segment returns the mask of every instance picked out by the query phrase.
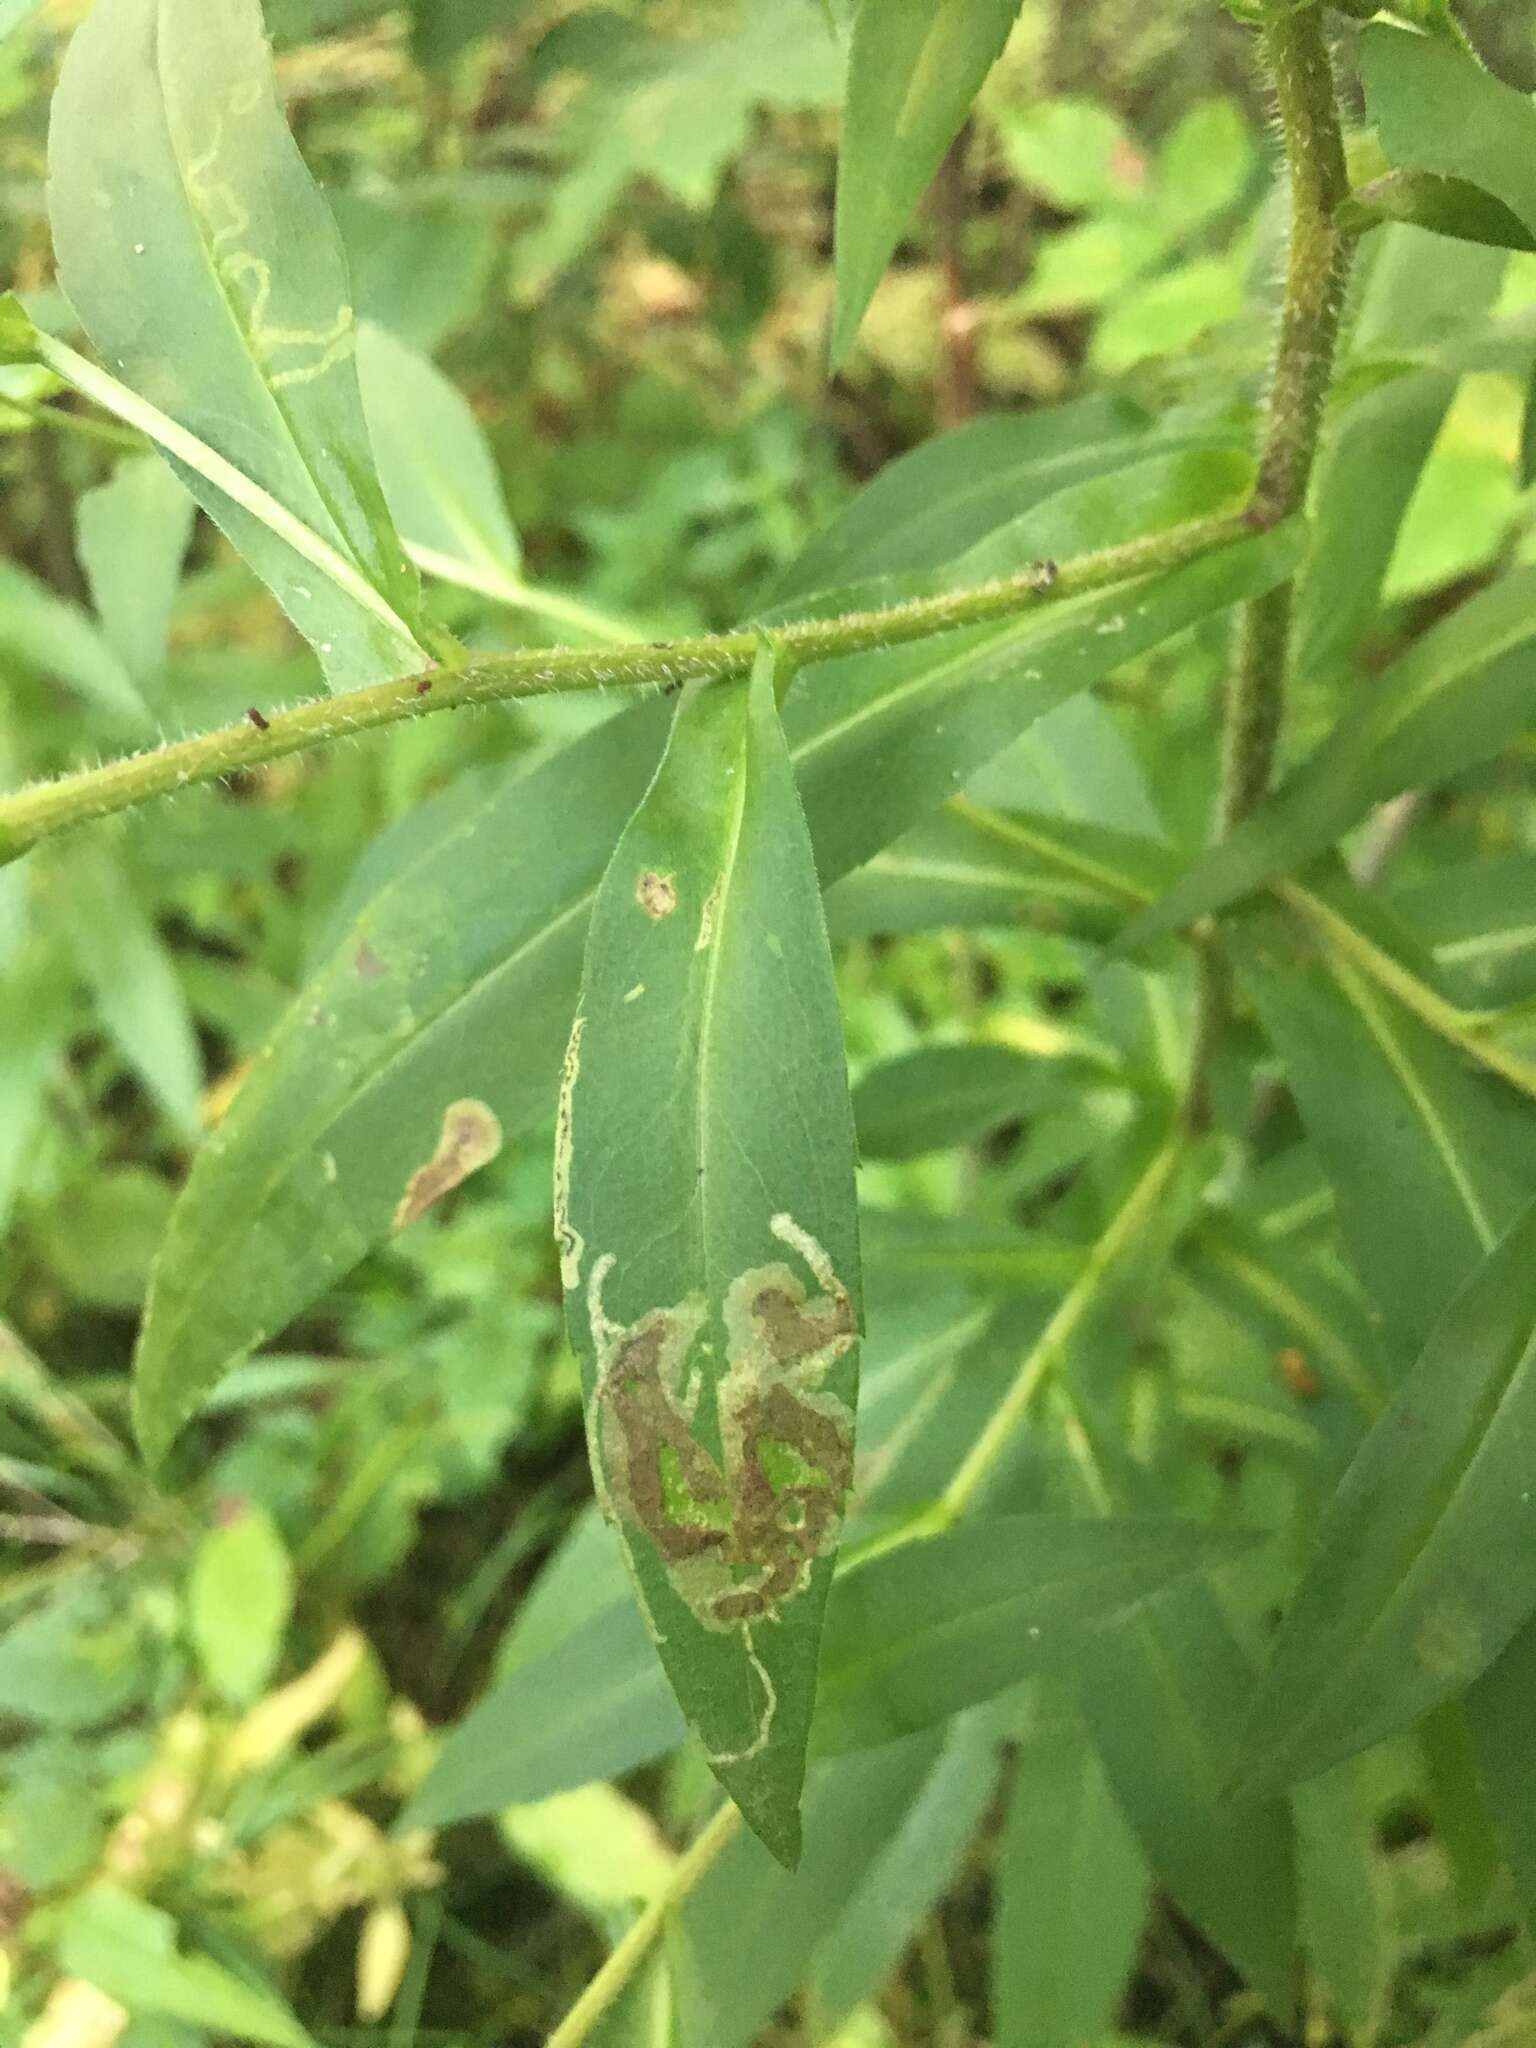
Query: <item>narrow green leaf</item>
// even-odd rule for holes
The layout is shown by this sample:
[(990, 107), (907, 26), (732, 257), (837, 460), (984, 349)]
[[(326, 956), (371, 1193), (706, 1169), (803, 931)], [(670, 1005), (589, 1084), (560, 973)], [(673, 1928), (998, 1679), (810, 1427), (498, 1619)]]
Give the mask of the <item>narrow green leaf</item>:
[(1364, 1762), (1340, 1767), (1299, 1790), (1295, 1801), (1302, 1932), (1309, 1963), (1326, 1990), (1331, 2012), (1361, 2048), (1375, 2048), (1391, 2016), (1393, 1985), (1407, 1937), (1392, 1869), (1379, 1841), (1369, 1768)]
[(142, 734), (150, 724), (147, 707), (117, 650), (78, 606), (54, 592), (16, 563), (0, 560), (0, 649), (66, 684), (115, 723)]
[(946, 1732), (944, 1746), (918, 1786), (899, 1824), (856, 1885), (833, 1926), (817, 1944), (806, 1984), (806, 2000), (821, 2029), (830, 2034), (863, 2000), (877, 1993), (897, 1966), (913, 1933), (949, 1890), (983, 1820), (999, 1776), (1001, 1739), (1017, 1716), (1013, 1700), (1007, 1698), (959, 1717)]
[(509, 516), (492, 452), (466, 399), (429, 358), (372, 321), (363, 320), (358, 329), (358, 369), (369, 434), (391, 516), (411, 552), (484, 578), (516, 584), (520, 567), (520, 546)]
[(231, 1517), (211, 1529), (198, 1546), (187, 1590), (188, 1628), (205, 1678), (223, 1699), (236, 1706), (248, 1705), (262, 1693), (280, 1655), (293, 1601), (293, 1573), (288, 1551), (271, 1516), (261, 1507), (241, 1503)]
[(860, 1302), (853, 1136), (837, 1006), (813, 856), (777, 711), (774, 655), (765, 648), (750, 683), (685, 696), (657, 779), (623, 833), (594, 903), (579, 1006), (567, 1057), (556, 1149), (556, 1225), (572, 1340), (581, 1356), (594, 1476), (605, 1510), (618, 1528), (665, 1669), (717, 1775), (772, 1851), (792, 1867), (799, 1850), (798, 1808), (823, 1615), (852, 1465)]
[(1520, 1916), (1527, 1930), (1536, 1932), (1536, 1762), (1531, 1739), (1532, 1700), (1536, 1698), (1536, 1618), (1530, 1618), (1464, 1697), (1469, 1733), (1495, 1824), (1513, 1873)]
[[(813, 1748), (819, 1755), (884, 1745), (986, 1702), (1031, 1673), (1069, 1663), (1082, 1653), (1089, 1630), (1173, 1581), (1234, 1557), (1246, 1539), (1193, 1524), (1153, 1518), (1087, 1522), (1042, 1514), (977, 1521), (883, 1552), (836, 1580), (829, 1602)], [(529, 1651), (450, 1734), (436, 1765), (401, 1820), (404, 1827), (443, 1825), (633, 1769), (678, 1744), (685, 1728), (629, 1592), (616, 1583), (574, 1628)]]
[(176, 1925), (171, 1916), (112, 1883), (99, 1882), (71, 1897), (63, 1908), (58, 1925), (56, 1952), (61, 1969), (96, 1986), (135, 2015), (160, 2016), (272, 2048), (314, 2048), (311, 2038), (273, 1992), (252, 1986), (204, 1954), (179, 1950)]
[[(435, 1152), (446, 1107), (465, 1098), (483, 1102), (507, 1134), (537, 1121), (551, 1109), (593, 891), (612, 848), (614, 822), (635, 808), (655, 763), (662, 731), (659, 707), (649, 704), (616, 718), (532, 768), (479, 777), (404, 824), (370, 856), (330, 949), (236, 1096), (215, 1139), (199, 1153), (156, 1270), (136, 1367), (136, 1411), (146, 1451), (160, 1457), (225, 1367), (284, 1325), (390, 1230), (407, 1180)], [(1040, 715), (1120, 664), (1288, 574), (1300, 543), (1294, 529), (1247, 540), (1163, 577), (1055, 608), (998, 635), (946, 635), (924, 648), (828, 662), (795, 683), (784, 710), (793, 756), (824, 882), (848, 871), (930, 812)], [(1047, 556), (1125, 536), (1125, 508), (1094, 484), (1040, 506), (1027, 546)], [(1164, 510), (1178, 518), (1192, 509), (1164, 470)]]
[(1536, 1516), (1528, 1447), (1536, 1424), (1536, 1206), (1511, 1227), (1439, 1321), (1413, 1371), (1364, 1443), (1325, 1515), (1310, 1566), (1284, 1622), (1252, 1708), (1244, 1743), (1243, 1783), (1251, 1788), (1279, 1787), (1315, 1773), (1419, 1718), (1479, 1678), (1536, 1607)]
[(869, 578), (937, 568), (1055, 492), (1158, 451), (1146, 417), (1124, 397), (1096, 395), (1040, 410), (987, 415), (925, 441), (884, 467), (800, 552), (773, 590), (778, 604), (853, 585)]
[(837, 938), (955, 927), (1024, 924), (1049, 933), (1102, 941), (1114, 936), (1134, 910), (1152, 901), (1177, 875), (1178, 857), (1157, 841), (1071, 818), (991, 810), (959, 800), (903, 838), (832, 888), (827, 901), (828, 924)]
[(433, 1768), (401, 1818), (402, 1829), (441, 1826), (621, 1775), (677, 1748), (687, 1729), (628, 1587), (620, 1580), (615, 1597), (546, 1650), (534, 1652), (491, 1689), (451, 1732)]
[(1496, 1009), (1536, 998), (1536, 854), (1515, 853), (1454, 863), (1391, 892), (1392, 908), (1423, 943), (1448, 987), (1473, 1009)]
[(1025, 1112), (1035, 1098), (1036, 1066), (1027, 1056), (1007, 1046), (982, 1044), (930, 1045), (875, 1066), (862, 1077), (854, 1093), (853, 1107), (860, 1152), (863, 1157), (901, 1159), (972, 1141)]
[(834, 1953), (839, 1919), (893, 1843), (940, 1765), (948, 1744), (936, 1731), (860, 1756), (831, 1760), (814, 1767), (807, 1785), (804, 1852), (798, 1870), (789, 1874), (754, 1837), (741, 1830), (692, 1893), (676, 1920), (670, 1944), (679, 2003), (679, 2048), (753, 2048), (819, 1952)]
[(184, 1136), (193, 1137), (200, 1129), (201, 1058), (187, 1005), (168, 952), (120, 864), (98, 840), (77, 840), (55, 851), (45, 873), (46, 899), (66, 936), (103, 1021), (127, 1061), (139, 1073)]
[(998, 1904), (991, 1952), (996, 2048), (1073, 2048), (1106, 2032), (1113, 2022), (1146, 1913), (1149, 1880), (1145, 1862), (1071, 1702), (1055, 1687), (1042, 1689), (1018, 1746), (1012, 1791), (998, 1851)]
[[(1296, 1910), (1293, 1831), (1289, 1808), (1278, 1799), (1226, 1798), (1239, 1716), (1252, 1691), (1252, 1670), (1220, 1603), (1209, 1587), (1198, 1584), (1173, 1588), (1087, 1636), (1082, 1655), (1082, 1711), (1115, 1798), (1159, 1883), (1211, 1941), (1232, 1959), (1284, 2024), (1293, 1999)], [(1127, 1468), (1111, 1480), (1100, 1448), (1075, 1421), (1068, 1428), (1084, 1491), (1101, 1515), (1144, 1491), (1140, 1475)]]
[(1311, 552), (1298, 586), (1294, 662), (1295, 673), (1311, 677), (1352, 660), (1376, 612), (1403, 520), (1456, 389), (1455, 377), (1437, 369), (1417, 369), (1394, 375), (1342, 410), (1327, 438), (1314, 485)]
[(195, 512), (194, 501), (157, 456), (131, 456), (118, 463), (110, 480), (81, 495), (76, 508), (77, 550), (106, 639), (135, 681), (152, 683), (164, 668), (171, 616)]
[(985, 1518), (876, 1556), (837, 1579), (827, 1613), (828, 1647), (812, 1744), (819, 1755), (895, 1740), (991, 1696), (1019, 1680), (1083, 1653), (1093, 1629), (1180, 1578), (1233, 1557), (1248, 1539), (1191, 1523), (1145, 1518), (1075, 1520), (1055, 1515)]
[(1499, 81), (1467, 52), (1447, 42), (1383, 24), (1372, 24), (1361, 38), (1360, 63), (1369, 111), (1388, 156), (1397, 164), (1467, 181), (1506, 205), (1524, 226), (1528, 236), (1536, 237), (1536, 109), (1529, 96)]
[(418, 598), (373, 470), (356, 376), (352, 306), (337, 232), (277, 106), (258, 0), (204, 7), (200, 0), (101, 0), (73, 36), (54, 99), (50, 140), (50, 212), (62, 283), (107, 365), (148, 402), (240, 470), (343, 560), (382, 602), (365, 608), (222, 487), (176, 457), (172, 464), (317, 649), (329, 681), (338, 689), (407, 672), (425, 663), (413, 634)]
[(1150, 911), (1136, 918), (1123, 935), (1129, 949), (1218, 911), (1283, 874), (1295, 872), (1336, 841), (1372, 804), (1422, 783), (1434, 784), (1500, 752), (1527, 725), (1536, 706), (1536, 665), (1530, 652), (1536, 637), (1536, 570), (1525, 568), (1499, 580), (1425, 634), (1410, 651), (1358, 695), (1327, 739), (1290, 779), (1226, 839), (1203, 856)]
[(913, 209), (967, 115), (973, 99), (1005, 45), (1022, 0), (861, 0), (852, 31), (836, 205), (837, 301), (830, 357), (835, 368), (850, 347), (873, 292)]
[(1397, 170), (1356, 189), (1340, 209), (1341, 223), (1357, 231), (1387, 222), (1415, 226), (1438, 235), (1483, 246), (1526, 251), (1536, 249), (1536, 236), (1507, 205), (1467, 181), (1414, 170)]
[(1337, 1194), (1340, 1227), (1346, 1245), (1384, 1323), (1389, 1378), (1395, 1379), (1416, 1354), (1442, 1310), (1536, 1187), (1536, 1119), (1519, 1097), (1467, 1065), (1465, 1058), (1374, 984), (1340, 961), (1323, 958), (1274, 919), (1238, 935), (1239, 975), (1280, 1058), (1310, 1138)]

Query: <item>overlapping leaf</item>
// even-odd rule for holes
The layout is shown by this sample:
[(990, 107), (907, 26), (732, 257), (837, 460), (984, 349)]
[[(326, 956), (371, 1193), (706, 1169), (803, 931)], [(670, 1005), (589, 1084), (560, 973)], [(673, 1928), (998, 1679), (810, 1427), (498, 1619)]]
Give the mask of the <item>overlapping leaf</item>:
[(178, 458), (172, 464), (317, 649), (329, 681), (338, 688), (408, 672), (426, 660), (414, 636), (418, 597), (373, 469), (353, 358), (355, 336), (345, 266), (334, 225), (277, 105), (258, 0), (101, 0), (73, 36), (53, 103), (49, 207), (62, 282), (106, 364), (149, 403), (233, 465), (354, 571), (370, 604), (335, 583), (236, 496)]
[(1536, 1607), (1536, 1511), (1529, 1448), (1536, 1425), (1536, 1208), (1524, 1210), (1440, 1320), (1410, 1376), (1363, 1445), (1327, 1511), (1306, 1577), (1288, 1614), (1252, 1709), (1244, 1743), (1244, 1783), (1250, 1787), (1277, 1787), (1311, 1775), (1413, 1721), (1481, 1676)]
[(853, 23), (839, 164), (836, 225), (837, 303), (831, 352), (834, 365), (846, 354), (881, 275), (913, 208), (965, 118), (974, 97), (1004, 46), (1022, 0), (862, 0)]
[(1150, 911), (1135, 919), (1123, 937), (1130, 948), (1223, 908), (1281, 875), (1296, 871), (1329, 846), (1374, 803), (1422, 783), (1435, 783), (1496, 754), (1530, 722), (1536, 703), (1536, 571), (1526, 569), (1504, 577), (1433, 628), (1356, 699), (1315, 754), (1224, 841), (1201, 858)]
[(1466, 52), (1446, 41), (1375, 23), (1361, 38), (1360, 61), (1368, 108), (1386, 152), (1395, 163), (1471, 184), (1508, 207), (1530, 236), (1536, 236), (1536, 109), (1529, 96), (1497, 79)]
[[(411, 1174), (435, 1154), (446, 1109), (467, 1099), (485, 1104), (505, 1135), (551, 1110), (593, 890), (613, 844), (614, 821), (633, 810), (655, 765), (663, 725), (654, 705), (609, 722), (527, 772), (485, 778), (438, 801), (369, 859), (377, 890), (351, 914), (196, 1162), (157, 1265), (137, 1367), (137, 1408), (145, 1448), (159, 1456), (226, 1366), (282, 1326), (392, 1228)], [(930, 812), (1038, 716), (1135, 654), (1275, 581), (1295, 562), (1298, 534), (1285, 530), (1246, 541), (1139, 585), (1049, 608), (1026, 622), (822, 665), (792, 688), (784, 715), (823, 882), (835, 879)], [(1126, 508), (1092, 484), (1043, 503), (1013, 543), (1025, 560), (1126, 536)], [(1168, 522), (1207, 509), (1177, 457), (1164, 468), (1160, 511)], [(1146, 481), (1127, 494), (1143, 506), (1156, 498)]]
[(774, 656), (765, 649), (750, 683), (685, 696), (656, 780), (623, 833), (594, 903), (579, 1004), (566, 1061), (556, 1145), (556, 1229), (571, 1338), (581, 1358), (592, 1462), (600, 1500), (619, 1531), (664, 1667), (716, 1773), (773, 1852), (792, 1866), (799, 1851), (798, 1808), (825, 1604), (851, 1475), (861, 1307), (852, 1122), (831, 963), (811, 847), (776, 706)]

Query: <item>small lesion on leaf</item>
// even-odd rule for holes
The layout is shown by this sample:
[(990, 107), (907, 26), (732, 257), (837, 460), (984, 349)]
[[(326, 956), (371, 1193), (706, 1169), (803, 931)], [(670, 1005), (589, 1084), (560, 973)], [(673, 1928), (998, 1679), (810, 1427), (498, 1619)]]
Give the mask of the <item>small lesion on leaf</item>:
[(451, 1103), (445, 1111), (440, 1135), (432, 1157), (412, 1173), (394, 1213), (391, 1227), (397, 1232), (417, 1220), (429, 1207), (497, 1156), (502, 1144), (502, 1130), (498, 1119), (486, 1104), (472, 1097)]
[(659, 921), (671, 915), (677, 909), (678, 895), (674, 876), (647, 867), (638, 874), (635, 886), (635, 898), (640, 908), (653, 920)]

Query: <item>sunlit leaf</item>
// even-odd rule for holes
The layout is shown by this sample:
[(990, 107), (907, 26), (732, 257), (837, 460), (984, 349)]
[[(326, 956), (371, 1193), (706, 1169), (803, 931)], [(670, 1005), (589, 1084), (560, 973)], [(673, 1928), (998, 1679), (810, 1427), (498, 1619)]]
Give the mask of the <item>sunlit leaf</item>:
[(372, 467), (355, 368), (352, 306), (336, 229), (277, 106), (258, 0), (204, 7), (199, 0), (101, 0), (73, 35), (52, 107), (50, 213), (62, 282), (109, 371), (261, 487), (289, 515), (327, 544), (378, 599), (371, 607), (339, 587), (227, 491), (176, 457), (173, 467), (277, 596), (339, 689), (425, 665), (412, 631), (418, 599)]
[(1368, 107), (1388, 156), (1396, 163), (1465, 181), (1496, 198), (1516, 215), (1529, 236), (1536, 237), (1536, 109), (1529, 96), (1493, 77), (1471, 54), (1439, 39), (1376, 23), (1361, 37), (1360, 60)]

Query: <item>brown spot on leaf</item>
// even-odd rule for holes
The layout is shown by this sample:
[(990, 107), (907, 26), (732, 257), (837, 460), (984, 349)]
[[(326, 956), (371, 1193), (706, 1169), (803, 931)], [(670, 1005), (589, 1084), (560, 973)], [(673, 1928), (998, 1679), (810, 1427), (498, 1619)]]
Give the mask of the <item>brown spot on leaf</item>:
[(354, 955), (353, 964), (354, 973), (359, 980), (368, 981), (380, 978), (386, 971), (385, 964), (365, 940), (359, 944)]
[(642, 871), (637, 880), (635, 890), (636, 901), (648, 916), (658, 921), (672, 914), (677, 906), (678, 896), (673, 876), (649, 869)]
[(1288, 1390), (1298, 1399), (1313, 1400), (1322, 1393), (1322, 1384), (1303, 1352), (1298, 1347), (1288, 1346), (1280, 1349), (1276, 1355), (1279, 1373)]
[(397, 1232), (412, 1223), (434, 1203), (495, 1157), (503, 1144), (499, 1121), (484, 1102), (467, 1098), (449, 1105), (445, 1112), (441, 1134), (432, 1158), (412, 1174), (393, 1216), (392, 1226)]

